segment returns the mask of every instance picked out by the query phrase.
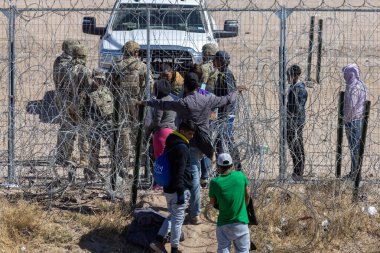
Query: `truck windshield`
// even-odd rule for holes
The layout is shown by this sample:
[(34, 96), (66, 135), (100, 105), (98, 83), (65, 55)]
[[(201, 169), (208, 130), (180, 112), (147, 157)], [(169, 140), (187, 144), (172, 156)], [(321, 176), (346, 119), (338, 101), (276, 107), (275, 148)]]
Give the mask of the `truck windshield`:
[[(196, 9), (198, 6), (188, 6), (179, 8), (175, 10), (172, 6), (161, 5), (157, 7), (150, 5), (151, 9), (150, 14), (150, 29), (177, 30), (200, 33), (204, 33), (205, 31), (200, 11)], [(147, 12), (145, 8), (149, 6), (138, 4), (140, 5), (121, 4), (116, 14), (112, 27), (113, 31), (129, 31), (137, 29), (147, 29)]]

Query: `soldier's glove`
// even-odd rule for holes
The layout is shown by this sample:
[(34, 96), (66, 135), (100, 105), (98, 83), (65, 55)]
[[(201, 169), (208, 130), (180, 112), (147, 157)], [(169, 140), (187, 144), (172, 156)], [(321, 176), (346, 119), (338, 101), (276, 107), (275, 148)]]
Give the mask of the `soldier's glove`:
[(178, 192), (177, 195), (177, 205), (181, 205), (185, 204), (185, 196), (184, 192), (180, 194)]

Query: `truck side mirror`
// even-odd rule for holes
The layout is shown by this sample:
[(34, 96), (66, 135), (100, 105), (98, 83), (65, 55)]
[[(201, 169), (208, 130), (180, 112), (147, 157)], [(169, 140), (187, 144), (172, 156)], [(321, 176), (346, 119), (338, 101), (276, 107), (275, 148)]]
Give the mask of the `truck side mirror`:
[(105, 32), (105, 27), (96, 27), (96, 18), (94, 17), (84, 17), (83, 19), (82, 28), (82, 32), (87, 34), (98, 35), (103, 36)]
[(238, 21), (236, 20), (226, 20), (224, 24), (224, 30), (217, 30), (213, 31), (215, 39), (216, 38), (227, 38), (234, 37), (238, 36), (238, 29), (239, 31)]

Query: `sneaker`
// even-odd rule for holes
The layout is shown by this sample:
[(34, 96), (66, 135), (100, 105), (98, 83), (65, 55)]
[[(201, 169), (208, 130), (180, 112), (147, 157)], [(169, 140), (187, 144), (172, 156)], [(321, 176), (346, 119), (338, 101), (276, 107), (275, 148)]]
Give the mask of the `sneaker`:
[(201, 220), (200, 220), (199, 216), (195, 216), (195, 217), (190, 218), (190, 224), (194, 225), (198, 225), (201, 224)]
[(296, 182), (303, 181), (303, 179), (304, 181), (303, 176), (293, 173), (292, 172), (291, 178)]
[(150, 248), (154, 250), (155, 253), (168, 253), (165, 248), (164, 243), (159, 242), (159, 241), (156, 240), (150, 243)]
[(207, 188), (208, 184), (208, 179), (201, 179), (200, 182), (201, 187), (203, 188)]

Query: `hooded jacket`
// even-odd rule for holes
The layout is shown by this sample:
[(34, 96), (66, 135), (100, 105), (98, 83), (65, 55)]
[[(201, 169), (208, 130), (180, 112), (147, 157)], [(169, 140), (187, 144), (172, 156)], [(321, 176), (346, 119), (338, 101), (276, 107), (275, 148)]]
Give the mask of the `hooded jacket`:
[(342, 69), (346, 85), (344, 100), (344, 121), (347, 123), (356, 120), (362, 119), (364, 112), (365, 108), (365, 104), (367, 93), (366, 87), (363, 82), (360, 78), (358, 66), (355, 64), (349, 64)]
[(171, 180), (169, 186), (163, 188), (165, 193), (176, 193), (179, 195), (183, 194), (184, 191), (192, 188), (192, 178), (191, 173), (189, 170), (190, 166), (190, 162), (189, 141), (182, 135), (176, 132), (174, 132), (168, 136), (164, 152), (168, 152), (168, 159), (170, 164), (171, 172)]
[[(153, 117), (151, 126), (150, 126), (153, 131), (156, 131), (164, 128), (168, 128), (175, 129), (175, 126), (176, 112), (171, 110), (166, 111), (158, 109), (154, 109), (153, 113)], [(171, 86), (169, 82), (165, 80), (160, 80), (155, 83), (154, 88), (154, 93), (157, 98), (157, 99), (161, 99), (164, 101), (172, 101), (174, 100), (172, 96), (170, 95), (171, 89), (170, 85)]]

